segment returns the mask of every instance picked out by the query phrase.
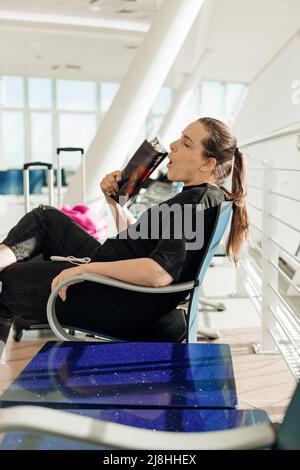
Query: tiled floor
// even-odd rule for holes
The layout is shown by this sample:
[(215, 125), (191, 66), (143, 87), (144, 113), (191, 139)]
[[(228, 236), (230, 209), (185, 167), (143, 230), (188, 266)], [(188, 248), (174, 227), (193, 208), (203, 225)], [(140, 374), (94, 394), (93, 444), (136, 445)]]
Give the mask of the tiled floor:
[[(211, 269), (207, 275), (203, 290), (203, 294), (211, 300), (225, 303), (227, 311), (221, 312), (201, 311), (199, 319), (199, 324), (219, 329), (220, 335), (218, 342), (230, 344), (232, 352), (240, 408), (262, 408), (268, 412), (272, 421), (281, 421), (294, 389), (296, 382), (281, 355), (254, 355), (252, 348), (253, 343), (259, 342), (260, 327), (260, 320), (249, 298), (238, 298), (232, 295), (235, 285), (235, 270), (229, 262), (219, 262), (220, 266)], [(35, 337), (36, 333), (26, 333), (23, 340), (19, 343), (15, 343), (10, 340), (7, 346), (5, 357), (0, 365), (0, 394), (8, 387), (11, 382), (26, 365), (46, 340)], [(8, 198), (5, 206), (0, 200), (0, 234), (6, 233), (8, 227), (12, 226), (23, 213), (23, 207), (20, 201), (8, 203)], [(10, 211), (12, 206), (18, 209), (14, 212)], [(199, 337), (199, 342), (204, 340)]]

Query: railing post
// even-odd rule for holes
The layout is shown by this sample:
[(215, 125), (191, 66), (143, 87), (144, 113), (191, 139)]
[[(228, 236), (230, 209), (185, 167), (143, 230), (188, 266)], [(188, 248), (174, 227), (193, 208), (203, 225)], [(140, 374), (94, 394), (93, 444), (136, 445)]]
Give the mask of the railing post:
[(273, 315), (271, 309), (277, 312), (277, 298), (272, 289), (271, 285), (278, 290), (278, 271), (271, 265), (270, 260), (277, 265), (278, 261), (279, 249), (270, 238), (278, 239), (278, 221), (269, 215), (271, 214), (278, 215), (278, 200), (277, 196), (271, 194), (271, 190), (278, 190), (279, 172), (271, 169), (279, 167), (279, 162), (270, 160), (264, 162), (263, 194), (262, 246), (262, 282), (261, 329), (261, 343), (254, 346), (255, 352), (265, 354), (277, 354), (278, 350), (275, 342), (272, 336), (271, 332), (276, 336), (276, 320)]
[(232, 297), (237, 298), (249, 298), (249, 294), (245, 286), (245, 283), (247, 279), (247, 270), (245, 269), (246, 251), (247, 247), (244, 245), (241, 250), (240, 255), (240, 264), (235, 270), (235, 290), (233, 294), (232, 293)]

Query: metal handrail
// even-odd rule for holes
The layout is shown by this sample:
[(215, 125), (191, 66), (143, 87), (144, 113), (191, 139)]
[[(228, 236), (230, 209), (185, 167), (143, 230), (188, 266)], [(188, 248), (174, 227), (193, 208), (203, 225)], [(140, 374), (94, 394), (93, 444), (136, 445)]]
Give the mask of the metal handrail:
[(294, 281), (291, 280), (282, 269), (271, 260), (268, 260), (268, 261), (278, 272), (292, 288), (296, 290), (296, 292), (300, 294), (300, 288), (298, 288)]
[[(281, 129), (274, 132), (264, 134), (244, 141), (238, 144), (240, 148), (249, 146), (250, 145), (255, 145), (259, 143), (271, 141), (294, 135), (300, 135), (300, 126), (299, 122), (292, 124), (289, 126)], [(295, 129), (290, 127), (296, 124), (297, 126)]]
[(288, 196), (283, 193), (279, 193), (281, 192), (271, 190), (270, 193), (287, 199), (290, 200), (294, 201), (295, 202), (299, 202), (300, 204), (300, 200), (296, 198), (291, 197), (293, 196)]
[[(258, 283), (254, 276), (252, 275), (251, 279), (249, 275), (247, 278), (247, 282), (249, 280), (254, 285), (255, 283), (255, 288), (259, 289), (258, 290), (258, 291), (262, 291), (262, 286), (258, 284)], [(247, 274), (249, 274), (248, 270), (246, 270), (246, 267), (242, 265), (241, 265), (243, 270), (247, 271)], [(247, 259), (249, 260), (248, 257)]]
[[(246, 257), (248, 269), (241, 270), (242, 280), (238, 285), (244, 285), (249, 294), (253, 306), (261, 316), (261, 344), (254, 349), (259, 353), (272, 353), (281, 352), (288, 365), (298, 378), (300, 378), (300, 356), (299, 352), (300, 322), (294, 305), (289, 303), (278, 288), (278, 281), (279, 277), (284, 280), (290, 288), (294, 289), (296, 295), (300, 295), (300, 288), (280, 267), (278, 261), (280, 254), (279, 249), (282, 249), (282, 256), (287, 256), (289, 262), (296, 261), (296, 268), (300, 265), (300, 259), (277, 241), (281, 224), (299, 234), (300, 229), (292, 223), (286, 222), (283, 217), (278, 217), (278, 205), (280, 201), (278, 198), (295, 203), (299, 203), (300, 199), (292, 195), (285, 195), (279, 185), (279, 176), (286, 172), (300, 173), (300, 168), (280, 167), (279, 162), (252, 157), (252, 146), (262, 143), (273, 142), (283, 138), (295, 136), (298, 151), (300, 151), (300, 121), (284, 128), (240, 142), (238, 148), (245, 148), (249, 163), (249, 170), (262, 170), (263, 181), (253, 178), (248, 186), (249, 189), (260, 190), (262, 195), (261, 206), (255, 201), (247, 201), (248, 205), (262, 215), (261, 228), (251, 221), (250, 227), (260, 232), (262, 240), (262, 248), (252, 241), (252, 246), (261, 254), (262, 274), (261, 298), (252, 297), (259, 291), (256, 278), (257, 270), (249, 252)], [(274, 333), (277, 329), (278, 334)]]
[(282, 224), (285, 225), (295, 231), (299, 233), (300, 233), (300, 229), (297, 228), (285, 221), (281, 219), (274, 214), (270, 213), (269, 216), (277, 220)]
[(281, 249), (289, 256), (295, 261), (299, 264), (300, 264), (300, 259), (298, 258), (290, 252), (280, 244), (279, 243), (279, 242), (272, 237), (270, 235), (269, 239), (274, 243)]
[(296, 315), (291, 306), (289, 305), (276, 288), (272, 283), (269, 283), (269, 285), (276, 296), (282, 303), (289, 312), (293, 318), (294, 320), (298, 325), (300, 328), (300, 320)]
[[(296, 366), (294, 362), (292, 364), (290, 356), (288, 358), (285, 351), (286, 347), (286, 344), (282, 344), (282, 343), (275, 334), (271, 331), (270, 332), (270, 333), (276, 345), (287, 365), (296, 378), (298, 381), (300, 377), (300, 373), (299, 360)], [(281, 327), (280, 324), (279, 327)]]
[(262, 232), (262, 229), (257, 226), (257, 225), (252, 222), (250, 222), (251, 227), (252, 226), (259, 231)]
[(261, 255), (262, 251), (262, 249), (251, 237), (250, 244), (254, 245), (251, 247), (254, 247)]
[(257, 210), (262, 211), (263, 209), (259, 207), (252, 203), (248, 202), (247, 201), (248, 206), (250, 206), (256, 209)]
[[(244, 281), (245, 287), (248, 283), (253, 290), (253, 291), (252, 297), (256, 297), (255, 298), (263, 296), (262, 295), (260, 291), (259, 293), (259, 289), (258, 289), (253, 282), (253, 280), (247, 279), (248, 280)], [(261, 306), (259, 303), (259, 308), (257, 308), (258, 313), (261, 315)]]
[(262, 274), (262, 270), (261, 268), (248, 253), (245, 253), (245, 255), (247, 259), (254, 268), (258, 271), (261, 276)]
[(280, 317), (275, 311), (272, 307), (268, 307), (276, 319), (280, 326), (284, 332), (287, 338), (289, 338), (290, 341), (295, 350), (295, 351), (299, 357), (300, 360), (300, 354), (298, 351), (298, 347), (294, 342), (293, 338), (290, 337), (290, 333)]
[(300, 169), (287, 168), (283, 168), (281, 167), (279, 168), (272, 168), (272, 171), (289, 171), (296, 172), (300, 172)]

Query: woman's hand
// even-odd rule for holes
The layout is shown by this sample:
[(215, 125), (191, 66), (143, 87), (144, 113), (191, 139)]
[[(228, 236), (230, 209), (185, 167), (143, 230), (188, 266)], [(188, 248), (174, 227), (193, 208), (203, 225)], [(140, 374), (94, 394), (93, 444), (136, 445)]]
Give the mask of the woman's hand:
[(102, 191), (105, 196), (116, 195), (119, 190), (118, 184), (117, 183), (122, 177), (122, 173), (120, 170), (116, 170), (111, 173), (106, 175), (103, 179), (100, 184), (100, 187)]
[[(78, 266), (70, 268), (64, 270), (57, 276), (52, 280), (51, 289), (52, 291), (60, 284), (65, 280), (75, 275), (82, 274), (83, 270), (82, 271), (82, 266)], [(66, 299), (66, 292), (69, 285), (75, 284), (85, 281), (83, 280), (79, 280), (75, 281), (72, 281), (68, 284), (63, 287), (59, 292), (59, 295), (64, 302)]]

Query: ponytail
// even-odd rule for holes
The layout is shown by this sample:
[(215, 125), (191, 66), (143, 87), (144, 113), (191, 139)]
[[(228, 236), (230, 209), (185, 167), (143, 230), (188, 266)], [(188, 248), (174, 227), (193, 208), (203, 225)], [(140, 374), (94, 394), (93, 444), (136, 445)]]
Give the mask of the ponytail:
[[(209, 117), (203, 117), (198, 120), (204, 127), (207, 132), (207, 136), (202, 139), (203, 154), (204, 158), (214, 157), (217, 161), (213, 171), (214, 178), (218, 186), (224, 191), (226, 199), (233, 200), (233, 210), (229, 235), (226, 244), (226, 253), (229, 258), (237, 266), (239, 262), (239, 254), (243, 243), (248, 236), (249, 226), (249, 217), (246, 205), (246, 169), (244, 156), (237, 147), (237, 141), (230, 128), (220, 120)], [(230, 192), (222, 185), (230, 175), (232, 170), (232, 187)]]
[(220, 186), (228, 198), (233, 201), (233, 210), (229, 235), (226, 244), (226, 253), (230, 260), (234, 262), (236, 266), (239, 265), (239, 255), (243, 242), (245, 242), (249, 233), (249, 216), (246, 204), (246, 168), (244, 156), (237, 148), (235, 153), (232, 176), (232, 193), (222, 186)]

